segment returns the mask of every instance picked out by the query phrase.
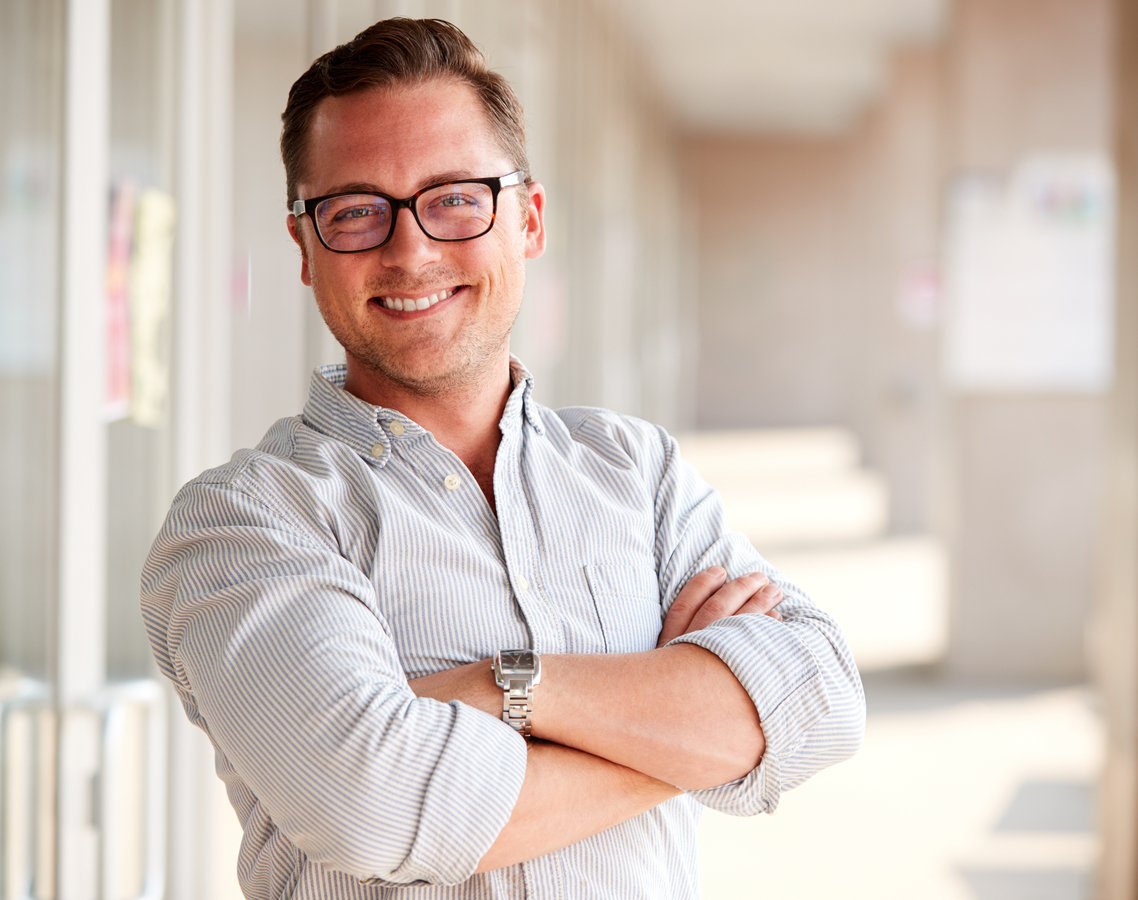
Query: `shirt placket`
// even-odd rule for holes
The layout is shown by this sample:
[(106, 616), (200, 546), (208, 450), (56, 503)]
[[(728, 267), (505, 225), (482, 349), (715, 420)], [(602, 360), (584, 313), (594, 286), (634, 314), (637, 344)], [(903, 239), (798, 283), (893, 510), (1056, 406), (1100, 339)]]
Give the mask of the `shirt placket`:
[(532, 514), (524, 491), (522, 456), (526, 439), (541, 440), (540, 435), (527, 435), (519, 414), (513, 417), (504, 430), (495, 471), (495, 498), (503, 551), (509, 580), (519, 607), (530, 633), (533, 650), (539, 653), (566, 653), (566, 639), (561, 619), (546, 593), (540, 563), (541, 556)]

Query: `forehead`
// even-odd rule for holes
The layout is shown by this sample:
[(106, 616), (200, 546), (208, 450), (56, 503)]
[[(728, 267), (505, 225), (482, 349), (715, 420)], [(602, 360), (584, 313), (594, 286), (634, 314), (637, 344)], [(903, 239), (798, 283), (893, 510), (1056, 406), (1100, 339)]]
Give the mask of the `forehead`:
[(432, 81), (421, 84), (372, 89), (324, 99), (317, 107), (309, 135), (306, 176), (302, 181), (302, 196), (333, 192), (351, 185), (368, 185), (398, 196), (407, 196), (439, 177), (464, 173), (469, 177), (504, 176), (509, 165), (478, 97), (470, 86), (456, 81)]

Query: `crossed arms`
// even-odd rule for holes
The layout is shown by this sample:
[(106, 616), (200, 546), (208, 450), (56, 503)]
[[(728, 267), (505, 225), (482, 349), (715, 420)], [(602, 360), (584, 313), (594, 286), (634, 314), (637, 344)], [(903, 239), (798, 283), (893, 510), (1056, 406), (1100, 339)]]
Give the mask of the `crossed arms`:
[[(576, 520), (561, 524), (562, 541), (542, 544), (531, 531), (503, 530), (511, 565), (534, 557), (544, 570), (543, 596), (504, 591), (500, 562), (481, 548), (477, 521), (455, 531), (446, 495), (428, 504), (411, 478), (375, 479), (350, 446), (312, 439), (297, 422), (281, 423), (281, 453), (300, 443), (317, 474), (261, 451), (248, 452), (187, 486), (176, 501), (144, 571), (143, 610), (159, 666), (172, 681), (191, 720), (208, 732), (246, 833), (243, 860), (273, 859), (282, 872), (300, 863), (390, 883), (451, 883), (562, 847), (638, 815), (684, 790), (702, 804), (742, 816), (773, 810), (781, 793), (856, 750), (865, 714), (856, 670), (836, 624), (763, 562), (741, 536), (723, 532), (717, 497), (686, 470), (677, 470), (658, 432), (627, 422), (612, 440), (607, 419), (592, 413), (561, 446), (554, 428), (537, 448), (556, 463), (585, 440), (619, 463), (630, 456), (638, 465), (604, 469), (625, 505), (569, 471), (545, 505)], [(521, 646), (533, 628), (545, 647), (531, 746), (498, 720), (502, 700), (484, 656), (494, 647)], [(464, 563), (461, 591), (439, 580), (453, 559)], [(525, 603), (537, 619), (521, 623), (514, 603)], [(727, 581), (722, 566), (733, 574), (761, 569), (766, 574)], [(768, 576), (783, 592), (760, 593)], [(659, 601), (669, 610), (660, 634)], [(539, 501), (535, 521), (550, 513)]]
[[(724, 663), (707, 650), (690, 644), (665, 645), (674, 637), (699, 630), (717, 620), (737, 614), (765, 614), (777, 619), (781, 590), (760, 572), (729, 580), (720, 566), (696, 574), (677, 596), (664, 623), (656, 650), (633, 654), (544, 656), (542, 682), (536, 692), (532, 731), (542, 741), (529, 747), (525, 778), (509, 821), (480, 863), (477, 871), (488, 871), (548, 853), (631, 818), (682, 792), (679, 788), (709, 788), (741, 778), (757, 766), (766, 746), (758, 714), (749, 695)], [(416, 695), (446, 702), (460, 700), (495, 716), (501, 712), (501, 691), (489, 676), (488, 660), (411, 680)]]

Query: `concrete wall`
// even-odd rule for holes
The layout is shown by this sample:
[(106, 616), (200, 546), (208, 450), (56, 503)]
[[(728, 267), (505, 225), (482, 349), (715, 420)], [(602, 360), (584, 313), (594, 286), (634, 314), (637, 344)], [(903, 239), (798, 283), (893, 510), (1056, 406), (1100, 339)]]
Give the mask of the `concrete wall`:
[[(954, 552), (953, 635), (948, 663), (955, 673), (983, 676), (1077, 678), (1085, 675), (1085, 625), (1094, 594), (1104, 472), (1107, 405), (1102, 395), (971, 395), (953, 397), (947, 478), (957, 502), (948, 519)], [(950, 172), (981, 169), (1004, 174), (1021, 156), (1040, 151), (1108, 153), (1110, 145), (1110, 9), (1106, 0), (964, 0), (959, 5), (949, 55), (947, 104), (949, 112), (947, 167)]]

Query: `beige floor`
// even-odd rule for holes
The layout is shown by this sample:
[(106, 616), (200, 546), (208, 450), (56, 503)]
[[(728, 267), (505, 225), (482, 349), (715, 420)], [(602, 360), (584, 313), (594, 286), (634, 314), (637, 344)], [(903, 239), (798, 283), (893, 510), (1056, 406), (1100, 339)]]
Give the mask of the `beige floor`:
[[(742, 900), (746, 898), (880, 900), (1086, 900), (1097, 847), (1086, 809), (1063, 809), (1063, 797), (1078, 796), (1094, 783), (1102, 753), (1102, 730), (1088, 690), (1080, 688), (1005, 690), (944, 686), (920, 677), (870, 673), (866, 678), (869, 709), (865, 742), (858, 756), (786, 794), (776, 814), (743, 820), (709, 812), (700, 829), (704, 900)], [(1043, 805), (1014, 801), (1044, 798)]]

